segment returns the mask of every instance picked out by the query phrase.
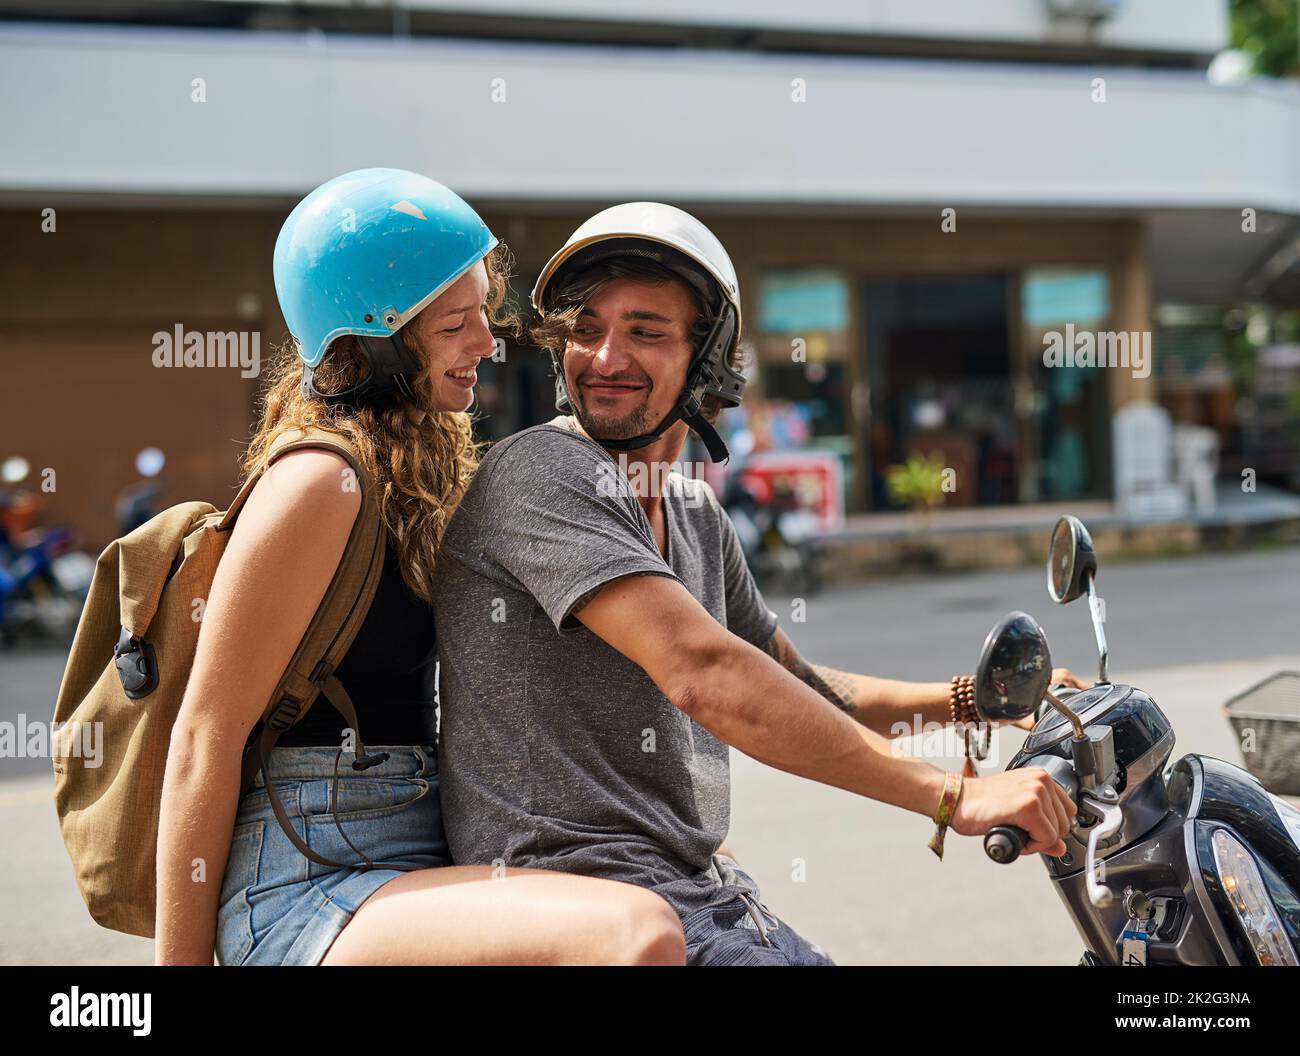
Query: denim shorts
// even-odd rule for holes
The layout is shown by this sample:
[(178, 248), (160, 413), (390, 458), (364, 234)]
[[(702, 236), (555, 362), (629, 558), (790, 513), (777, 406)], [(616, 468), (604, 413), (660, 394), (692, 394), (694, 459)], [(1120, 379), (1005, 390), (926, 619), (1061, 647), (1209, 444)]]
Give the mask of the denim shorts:
[(440, 808), (436, 751), (433, 745), (368, 747), (371, 752), (387, 752), (391, 758), (361, 773), (351, 770), (352, 754), (345, 752), (338, 764), (337, 819), (348, 839), (375, 864), (368, 869), (340, 834), (330, 799), (338, 747), (289, 747), (272, 749), (269, 760), (270, 776), (296, 833), (319, 855), (341, 863), (359, 862), (357, 866), (331, 867), (312, 863), (293, 846), (274, 815), (262, 775), (239, 803), (219, 904), (216, 943), (217, 961), (223, 965), (264, 964), (317, 965), (358, 908), (376, 890), (405, 871), (391, 866), (404, 864), (427, 869), (451, 864)]
[(686, 916), (682, 923), (686, 944), (688, 965), (733, 966), (761, 965), (776, 966), (833, 966), (834, 962), (822, 949), (801, 936), (778, 918), (763, 904), (755, 881), (728, 856), (715, 853), (712, 863), (722, 882), (720, 893), (727, 893), (715, 902)]

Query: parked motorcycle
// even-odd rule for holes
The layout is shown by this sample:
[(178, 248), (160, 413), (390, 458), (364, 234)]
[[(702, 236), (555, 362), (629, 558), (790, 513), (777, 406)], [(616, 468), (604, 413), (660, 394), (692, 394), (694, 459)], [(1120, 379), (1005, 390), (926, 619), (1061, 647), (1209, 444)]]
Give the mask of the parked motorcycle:
[(69, 642), (75, 630), (94, 569), (95, 559), (76, 550), (73, 532), (62, 526), (44, 527), (35, 523), (42, 508), (37, 494), (18, 487), (29, 473), (24, 459), (7, 458), (0, 476), (0, 644), (12, 644), (26, 637)]
[(165, 454), (157, 447), (147, 447), (138, 452), (135, 461), (135, 467), (140, 479), (123, 489), (116, 498), (115, 506), (119, 535), (125, 536), (149, 521), (163, 509), (161, 498), (167, 487), (166, 481), (159, 477), (165, 463)]
[(819, 570), (820, 552), (815, 517), (800, 508), (795, 496), (787, 490), (773, 489), (770, 494), (762, 494), (738, 472), (728, 477), (724, 491), (723, 504), (735, 528), (750, 570), (759, 586), (766, 591), (783, 589), (800, 596), (810, 596), (821, 590), (822, 582)]
[[(1110, 681), (1101, 600), (1096, 587), (1098, 563), (1089, 533), (1079, 519), (1063, 516), (1054, 529), (1048, 560), (1048, 594), (1061, 605), (1087, 594), (1100, 656), (1099, 681), (1087, 691), (1049, 686), (1053, 663), (1042, 628), (1028, 613), (1012, 612), (993, 628), (985, 643), (976, 674), (976, 708), (983, 721), (1018, 720), (1037, 711), (1037, 724), (1007, 768), (1042, 767), (1058, 782), (1078, 808), (1061, 858), (1043, 857), (1048, 873), (1086, 946), (1080, 965), (1300, 965), (1300, 811), (1241, 768), (1215, 758), (1189, 753), (1167, 768), (1175, 740), (1173, 726), (1152, 698), (1138, 687)], [(1027, 833), (1014, 826), (998, 826), (984, 837), (985, 854), (998, 863), (1014, 862), (1027, 843)]]

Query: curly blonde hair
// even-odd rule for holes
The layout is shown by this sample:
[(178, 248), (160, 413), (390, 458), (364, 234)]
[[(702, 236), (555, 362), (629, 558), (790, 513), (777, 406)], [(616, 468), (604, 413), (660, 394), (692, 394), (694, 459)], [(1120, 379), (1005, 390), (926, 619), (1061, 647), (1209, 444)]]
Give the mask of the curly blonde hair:
[[(265, 466), (270, 447), (281, 434), (294, 429), (322, 428), (339, 434), (353, 444), (378, 492), (382, 519), (392, 538), (403, 580), (416, 596), (431, 602), (431, 580), (442, 535), (478, 464), (479, 446), (474, 438), (472, 417), (468, 412), (447, 412), (424, 406), (419, 422), (409, 412), (411, 404), (405, 401), (357, 407), (329, 404), (301, 393), (302, 365), (293, 339), (274, 349), (259, 403), (260, 416), (242, 463), (245, 480)], [(368, 367), (354, 336), (344, 336), (333, 343), (313, 376), (317, 389), (326, 393), (344, 391), (364, 378)], [(522, 329), (520, 317), (509, 299), (509, 276), (513, 261), (502, 243), (484, 259), (489, 281), (487, 312), (491, 327), (518, 335)], [(419, 393), (429, 393), (427, 362), (412, 386)]]

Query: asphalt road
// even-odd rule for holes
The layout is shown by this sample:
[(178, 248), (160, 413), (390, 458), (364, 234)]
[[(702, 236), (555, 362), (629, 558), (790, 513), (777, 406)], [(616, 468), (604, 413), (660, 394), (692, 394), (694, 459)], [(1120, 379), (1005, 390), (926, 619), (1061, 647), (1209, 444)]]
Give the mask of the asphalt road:
[[(985, 858), (979, 841), (950, 836), (942, 863), (925, 846), (930, 827), (925, 818), (772, 770), (733, 751), (733, 822), (728, 844), (759, 882), (768, 906), (843, 964), (1073, 964), (1082, 950), (1076, 932), (1038, 860), (997, 867)], [(1193, 751), (1242, 763), (1235, 737), (1220, 708), (1227, 699), (1280, 668), (1300, 670), (1300, 549), (1108, 565), (1103, 553), (1098, 585), (1105, 602), (1111, 679), (1139, 686), (1151, 693), (1175, 725), (1175, 757)], [(1045, 629), (1055, 663), (1091, 680), (1096, 674), (1097, 649), (1085, 600), (1061, 607), (1049, 602), (1042, 568), (886, 581), (863, 587), (830, 591), (807, 602), (805, 624), (791, 621), (797, 609), (791, 599), (769, 599), (803, 654), (814, 662), (886, 677), (936, 681), (973, 670), (987, 631), (1006, 613), (1019, 608), (1034, 615)], [(1009, 760), (1024, 739), (1020, 733), (1002, 733), (990, 762)], [(960, 759), (926, 754), (935, 765), (956, 767)]]
[[(984, 858), (978, 841), (950, 836), (943, 863), (927, 851), (927, 819), (767, 768), (733, 751), (733, 824), (727, 844), (760, 884), (768, 907), (844, 964), (1068, 964), (1078, 959), (1079, 941), (1039, 861), (996, 867)], [(1104, 553), (1099, 585), (1106, 601), (1112, 680), (1131, 682), (1154, 694), (1179, 734), (1175, 755), (1194, 750), (1240, 762), (1235, 739), (1219, 708), (1227, 698), (1278, 668), (1300, 668), (1300, 548), (1107, 566)], [(827, 591), (799, 607), (789, 598), (768, 599), (802, 652), (815, 662), (888, 677), (937, 680), (972, 670), (987, 630), (1006, 612), (1018, 608), (1034, 613), (1047, 632), (1055, 663), (1087, 676), (1095, 674), (1096, 652), (1085, 602), (1059, 608), (1048, 601), (1041, 569), (885, 581)], [(0, 963), (148, 963), (152, 943), (103, 931), (88, 918), (76, 890), (50, 805), (49, 760), (2, 758), (0, 762), (0, 825), (7, 851), (0, 862)], [(60, 652), (0, 653), (0, 722), (50, 717), (63, 662)], [(995, 746), (998, 760), (1010, 759), (1020, 735), (1004, 734)]]

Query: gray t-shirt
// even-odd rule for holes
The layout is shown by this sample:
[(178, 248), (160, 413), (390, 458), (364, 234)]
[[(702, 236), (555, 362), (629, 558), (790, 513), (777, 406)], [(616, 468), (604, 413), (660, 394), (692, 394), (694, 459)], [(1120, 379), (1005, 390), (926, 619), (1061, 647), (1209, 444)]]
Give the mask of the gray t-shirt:
[(669, 556), (660, 556), (647, 518), (619, 465), (597, 443), (550, 423), (523, 431), (497, 444), (486, 456), (445, 535), (434, 587), (441, 672), (440, 782), (445, 821), (453, 860), (459, 864), (504, 863), (612, 878), (658, 889), (683, 916), (723, 894), (711, 858), (729, 829), (729, 748), (671, 704), (642, 670), (581, 625), (571, 612), (579, 601), (608, 582), (634, 573), (677, 578), (719, 623), (756, 646), (767, 642), (777, 627), (748, 570), (734, 529), (707, 483), (672, 474), (663, 490)]

